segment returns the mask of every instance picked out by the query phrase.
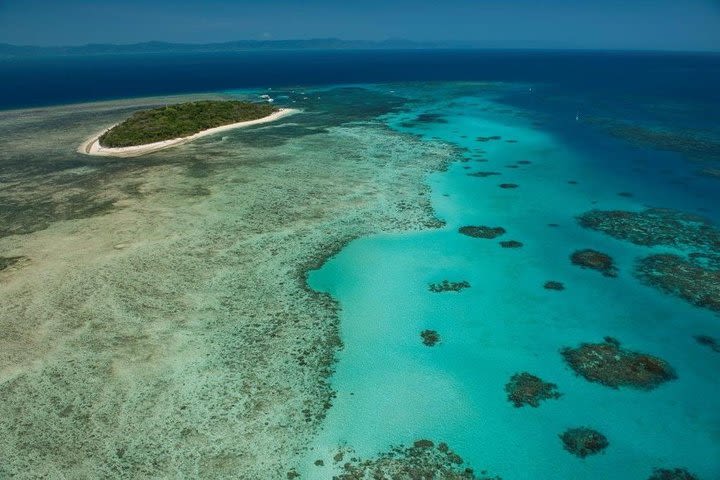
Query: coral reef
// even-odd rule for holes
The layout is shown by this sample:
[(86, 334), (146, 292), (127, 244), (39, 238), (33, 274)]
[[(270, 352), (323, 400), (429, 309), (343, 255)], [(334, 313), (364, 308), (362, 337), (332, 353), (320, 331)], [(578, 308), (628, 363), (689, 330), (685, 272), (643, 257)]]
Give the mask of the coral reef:
[(570, 257), (573, 264), (586, 268), (596, 270), (609, 277), (617, 277), (617, 270), (612, 259), (609, 255), (603, 253), (592, 249), (585, 249), (574, 252)]
[(488, 239), (493, 239), (506, 233), (506, 230), (502, 227), (476, 226), (464, 226), (459, 228), (458, 232), (469, 237)]
[[(149, 156), (141, 162), (78, 160), (75, 144), (103, 124), (113, 124), (147, 99), (39, 109), (11, 115), (0, 112), (0, 136), (4, 142), (0, 196), (0, 253), (28, 256), (34, 263), (5, 283), (10, 268), (0, 275), (0, 478), (185, 478), (279, 480), (306, 458), (305, 448), (312, 440), (334, 398), (329, 379), (339, 346), (337, 303), (330, 296), (308, 288), (306, 273), (320, 266), (353, 239), (376, 232), (418, 230), (440, 225), (432, 213), (427, 174), (445, 167), (459, 152), (447, 144), (398, 133), (370, 119), (387, 112), (368, 90), (329, 89), (315, 113), (283, 127), (233, 133), (234, 141), (208, 140)], [(197, 187), (211, 189), (212, 195), (191, 198), (186, 192)], [(99, 212), (95, 207), (107, 201), (113, 207)]]
[(501, 175), (501, 173), (500, 172), (488, 171), (479, 171), (477, 172), (469, 173), (467, 174), (468, 176), (484, 178), (486, 177), (493, 176)]
[(486, 137), (480, 136), (476, 138), (477, 141), (482, 142), (496, 141), (501, 139), (501, 136), (490, 136)]
[(343, 471), (332, 479), (337, 480), (430, 480), (434, 479), (443, 480), (501, 480), (500, 477), (490, 477), (483, 470), (478, 477), (473, 469), (465, 465), (463, 459), (449, 448), (447, 444), (439, 443), (436, 447), (434, 442), (430, 440), (417, 440), (411, 447), (397, 446), (371, 460), (362, 460), (353, 458), (342, 466)]
[(667, 253), (650, 255), (639, 260), (634, 271), (635, 276), (644, 283), (670, 294), (678, 296), (695, 305), (715, 311), (720, 311), (720, 231), (703, 217), (674, 210), (653, 208), (638, 212), (592, 210), (578, 217), (581, 226), (602, 232), (619, 239), (645, 246), (656, 246), (660, 245), (700, 250), (688, 254), (686, 258), (680, 255)]
[(715, 352), (720, 353), (720, 342), (716, 339), (712, 337), (705, 335), (696, 335), (694, 337), (698, 344), (706, 346)]
[(523, 243), (515, 240), (509, 240), (507, 241), (501, 241), (500, 244), (502, 248), (506, 248), (510, 249), (515, 248), (521, 248), (523, 245)]
[(451, 282), (447, 280), (443, 280), (442, 282), (434, 283), (429, 283), (429, 290), (432, 292), (439, 293), (452, 291), (453, 292), (458, 292), (462, 290), (471, 286), (469, 282), (467, 281)]
[(698, 172), (700, 175), (705, 176), (712, 178), (719, 178), (720, 180), (720, 169), (716, 168), (707, 168), (703, 169)]
[(502, 183), (504, 184), (500, 184), (499, 187), (505, 189), (513, 189), (518, 188), (518, 185), (513, 183)]
[(683, 468), (665, 469), (661, 469), (659, 468), (654, 470), (652, 475), (647, 480), (698, 480), (698, 477), (691, 473), (687, 470)]
[(521, 407), (525, 405), (529, 405), (533, 407), (538, 407), (541, 401), (549, 399), (557, 399), (562, 395), (557, 390), (557, 385), (550, 383), (544, 381), (538, 377), (527, 372), (521, 372), (513, 375), (505, 386), (505, 390), (508, 396), (508, 400), (513, 403), (515, 407)]
[(698, 248), (720, 250), (720, 231), (712, 226), (709, 221), (699, 216), (669, 209), (652, 208), (637, 212), (614, 210), (610, 211), (594, 210), (584, 213), (578, 217), (578, 222), (582, 227), (603, 232), (615, 238), (628, 241), (638, 245), (649, 246), (661, 245), (678, 246), (687, 246)]
[(596, 430), (586, 427), (570, 428), (560, 435), (564, 448), (569, 452), (581, 458), (599, 453), (608, 447), (609, 443), (606, 437)]
[(423, 330), (420, 334), (423, 344), (430, 347), (435, 346), (440, 340), (440, 336), (437, 331), (433, 330)]
[(668, 363), (661, 359), (648, 354), (640, 353), (623, 349), (617, 340), (607, 336), (602, 343), (584, 343), (576, 348), (565, 348), (560, 351), (568, 365), (579, 375), (589, 381), (599, 383), (613, 388), (628, 387), (645, 390), (651, 390), (663, 383), (677, 378), (673, 369)]
[(686, 259), (678, 255), (670, 254), (656, 254), (644, 258), (639, 261), (635, 270), (636, 277), (646, 284), (657, 288), (667, 293), (679, 296), (694, 305), (716, 311), (720, 311), (720, 269), (709, 269), (700, 265), (690, 257)]
[(544, 285), (545, 290), (546, 289), (551, 290), (561, 291), (565, 289), (564, 285), (562, 282), (554, 281), (547, 281)]
[(691, 132), (654, 129), (609, 118), (593, 117), (587, 117), (584, 121), (598, 126), (611, 135), (640, 146), (646, 146), (660, 150), (672, 151), (681, 153), (692, 159), (720, 158), (720, 142), (713, 138), (699, 135), (697, 130)]

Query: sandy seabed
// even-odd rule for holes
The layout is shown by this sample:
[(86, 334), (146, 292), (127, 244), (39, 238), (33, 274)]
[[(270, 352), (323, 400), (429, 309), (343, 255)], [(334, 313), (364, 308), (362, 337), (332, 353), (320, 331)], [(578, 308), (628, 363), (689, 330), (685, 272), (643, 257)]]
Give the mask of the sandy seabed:
[(0, 113), (1, 224), (0, 256), (23, 258), (0, 273), (0, 478), (212, 478), (279, 479), (295, 466), (331, 404), (333, 394), (328, 382), (339, 342), (336, 303), (306, 286), (305, 275), (353, 238), (375, 232), (428, 228), (440, 224), (430, 211), (426, 173), (443, 168), (456, 153), (446, 145), (395, 133), (376, 121), (340, 123), (303, 131), (303, 119), (313, 115), (295, 114), (293, 131), (283, 136), (281, 123), (271, 129), (244, 129), (202, 139), (140, 159), (105, 159), (77, 154), (75, 146), (102, 122), (112, 125), (136, 109), (157, 104), (151, 99)]

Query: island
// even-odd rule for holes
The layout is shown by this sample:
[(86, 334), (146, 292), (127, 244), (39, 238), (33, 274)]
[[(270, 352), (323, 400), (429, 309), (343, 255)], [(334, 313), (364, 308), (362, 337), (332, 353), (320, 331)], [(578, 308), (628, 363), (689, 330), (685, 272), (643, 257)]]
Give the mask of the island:
[(231, 100), (207, 100), (175, 104), (136, 112), (129, 118), (100, 132), (84, 142), (77, 150), (81, 153), (92, 155), (126, 157), (138, 156), (186, 143), (200, 137), (236, 128), (270, 122), (297, 112), (293, 109), (275, 107), (269, 103), (259, 103)]

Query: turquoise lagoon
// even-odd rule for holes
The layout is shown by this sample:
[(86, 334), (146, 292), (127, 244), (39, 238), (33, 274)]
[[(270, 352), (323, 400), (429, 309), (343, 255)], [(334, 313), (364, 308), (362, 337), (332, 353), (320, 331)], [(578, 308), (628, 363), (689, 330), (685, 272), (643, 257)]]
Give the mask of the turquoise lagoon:
[[(579, 226), (575, 217), (591, 209), (641, 210), (649, 206), (674, 208), (718, 219), (717, 180), (696, 175), (698, 163), (680, 154), (611, 137), (576, 111), (566, 99), (542, 98), (542, 88), (508, 84), (439, 84), (435, 85), (372, 87), (411, 99), (405, 108), (381, 118), (391, 128), (433, 141), (445, 141), (465, 150), (447, 171), (429, 174), (434, 210), (447, 225), (438, 230), (400, 234), (383, 234), (355, 240), (308, 278), (311, 288), (331, 294), (340, 304), (342, 348), (331, 383), (338, 395), (308, 456), (302, 478), (327, 479), (338, 471), (331, 458), (340, 446), (351, 448), (357, 458), (371, 458), (397, 444), (409, 445), (420, 437), (446, 442), (473, 467), (508, 480), (548, 478), (571, 479), (647, 479), (655, 468), (684, 467), (705, 480), (720, 477), (720, 355), (696, 342), (694, 335), (720, 336), (719, 316), (640, 283), (632, 274), (637, 257), (669, 248), (637, 246)], [(564, 362), (559, 349), (585, 342), (599, 342), (608, 335), (617, 338), (627, 348), (661, 357), (673, 366), (679, 377), (650, 391), (608, 387), (577, 376)], [(557, 385), (562, 396), (533, 407), (514, 408), (503, 388), (513, 374), (525, 370)], [(609, 447), (601, 454), (579, 459), (564, 450), (558, 435), (569, 427), (594, 427), (609, 439)], [(584, 247), (610, 253), (620, 271), (616, 279), (571, 265), (569, 254)], [(463, 225), (503, 226), (508, 232), (494, 240), (465, 237), (456, 231)], [(469, 282), (472, 286), (459, 292), (432, 293), (427, 285), (444, 280)], [(436, 347), (423, 346), (419, 333), (427, 328), (438, 331), (442, 340)], [(551, 279), (564, 283), (565, 291), (545, 290), (542, 285)], [(499, 240), (520, 240), (522, 248), (500, 248)], [(485, 178), (467, 175), (479, 171), (499, 173)], [(478, 136), (501, 136), (500, 140), (478, 141)], [(516, 183), (517, 188), (499, 188), (501, 183)]]

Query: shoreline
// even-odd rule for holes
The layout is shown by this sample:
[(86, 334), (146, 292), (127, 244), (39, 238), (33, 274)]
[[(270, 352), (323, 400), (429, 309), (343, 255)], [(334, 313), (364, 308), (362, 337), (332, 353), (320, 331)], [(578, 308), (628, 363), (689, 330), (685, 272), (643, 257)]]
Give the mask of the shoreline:
[(101, 146), (98, 139), (106, 132), (118, 125), (117, 123), (105, 129), (89, 138), (78, 147), (77, 152), (88, 155), (95, 156), (126, 157), (135, 157), (151, 153), (187, 143), (199, 138), (234, 129), (239, 128), (272, 122), (299, 112), (301, 110), (288, 108), (280, 108), (279, 110), (267, 116), (258, 119), (234, 123), (206, 129), (189, 136), (166, 140), (147, 144), (125, 147), (118, 147), (114, 148)]

